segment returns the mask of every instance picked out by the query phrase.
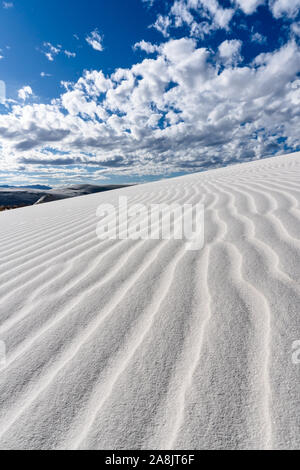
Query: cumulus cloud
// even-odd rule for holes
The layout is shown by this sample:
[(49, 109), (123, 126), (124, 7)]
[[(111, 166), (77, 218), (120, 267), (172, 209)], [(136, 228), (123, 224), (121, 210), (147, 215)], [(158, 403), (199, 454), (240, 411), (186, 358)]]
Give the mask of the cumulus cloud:
[(201, 38), (219, 29), (230, 30), (230, 22), (236, 14), (242, 12), (246, 15), (252, 15), (261, 6), (265, 6), (269, 8), (273, 16), (277, 19), (281, 17), (290, 18), (295, 18), (299, 12), (300, 8), (300, 0), (229, 0), (225, 8), (219, 0), (174, 0), (169, 2), (169, 10), (166, 15), (158, 14), (156, 20), (152, 26), (160, 32), (166, 38), (170, 38), (170, 31), (174, 28), (178, 28), (185, 27), (189, 28), (190, 36)]
[[(62, 166), (87, 166), (109, 174), (136, 175), (157, 174), (161, 175), (181, 171), (194, 171), (233, 162), (249, 160), (267, 155), (295, 149), (300, 146), (299, 128), (300, 124), (300, 48), (294, 39), (273, 53), (259, 54), (251, 64), (241, 65), (235, 58), (240, 52), (241, 44), (230, 41), (222, 43), (216, 53), (204, 47), (198, 47), (196, 40), (188, 37), (176, 40), (172, 39), (162, 44), (154, 57), (145, 59), (129, 68), (121, 68), (108, 75), (96, 70), (86, 71), (75, 84), (66, 83), (64, 93), (50, 104), (13, 104), (8, 114), (0, 116), (1, 167), (11, 168), (20, 165), (53, 165), (60, 159)], [(225, 61), (223, 68), (219, 67), (220, 55)]]
[(143, 40), (139, 42), (138, 42), (133, 46), (134, 50), (140, 49), (141, 50), (146, 52), (147, 53), (154, 53), (159, 51), (160, 50), (160, 46), (158, 46), (149, 42)]
[(270, 8), (275, 18), (280, 18), (278, 17), (286, 16), (292, 18), (294, 18), (298, 14), (300, 7), (300, 0), (270, 0)]
[(298, 13), (300, 8), (300, 0), (238, 0), (232, 0), (245, 14), (250, 15), (254, 13), (260, 5), (268, 5), (272, 13), (275, 18), (279, 18), (283, 16), (291, 18), (295, 17)]
[(267, 42), (267, 38), (258, 32), (253, 33), (251, 35), (251, 41), (260, 44), (266, 44)]
[(30, 86), (25, 86), (18, 90), (18, 97), (22, 100), (24, 101), (33, 94), (32, 90)]
[(249, 15), (255, 12), (258, 7), (259, 6), (265, 4), (265, 0), (234, 0), (236, 4), (245, 14)]
[(222, 42), (219, 46), (218, 51), (219, 49), (219, 54), (223, 62), (227, 65), (231, 65), (236, 64), (242, 60), (241, 54), (240, 53), (242, 45), (242, 42), (239, 40), (233, 39), (235, 40), (226, 40)]
[(102, 45), (103, 40), (103, 36), (100, 35), (97, 29), (96, 29), (90, 33), (86, 38), (86, 42), (95, 50), (99, 51), (99, 52), (103, 51), (103, 43)]
[(165, 15), (166, 16), (159, 14), (155, 22), (152, 26), (158, 31), (166, 38), (170, 36), (169, 29), (172, 23), (172, 22), (169, 16)]
[(213, 30), (222, 29), (228, 30), (230, 22), (234, 14), (234, 8), (223, 8), (217, 0), (175, 0), (172, 5), (167, 15), (163, 15), (159, 14), (155, 22), (152, 26), (162, 33), (164, 37), (170, 37), (170, 28), (177, 28), (185, 26), (189, 28), (191, 36), (198, 37), (202, 37)]
[(234, 14), (234, 9), (221, 7), (217, 0), (198, 0), (198, 3), (194, 0), (189, 0), (188, 3), (192, 8), (196, 6), (201, 13), (201, 8), (203, 8), (204, 12), (208, 12), (217, 28), (222, 28), (227, 29), (232, 18)]
[(292, 34), (296, 35), (294, 36), (299, 36), (300, 38), (300, 22), (295, 22), (291, 24), (291, 30)]

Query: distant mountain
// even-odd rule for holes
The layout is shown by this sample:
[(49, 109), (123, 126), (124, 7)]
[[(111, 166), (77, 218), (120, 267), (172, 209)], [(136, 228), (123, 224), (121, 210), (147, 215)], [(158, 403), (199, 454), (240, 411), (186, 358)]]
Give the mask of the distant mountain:
[(51, 190), (52, 188), (48, 186), (38, 185), (33, 185), (29, 186), (20, 186), (20, 188), (27, 188), (31, 189), (44, 190)]
[(0, 186), (0, 210), (2, 211), (8, 209), (44, 203), (62, 199), (86, 195), (100, 192), (109, 191), (127, 186), (129, 185), (101, 185), (82, 184), (78, 185), (74, 185), (66, 187), (54, 188), (50, 188), (46, 186), (36, 185), (28, 187), (14, 187), (6, 185)]

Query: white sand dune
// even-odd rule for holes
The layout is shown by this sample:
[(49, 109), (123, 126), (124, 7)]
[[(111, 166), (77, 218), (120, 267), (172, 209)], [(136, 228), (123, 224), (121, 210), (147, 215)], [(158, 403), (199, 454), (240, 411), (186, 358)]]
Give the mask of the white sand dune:
[[(300, 448), (300, 365), (292, 362), (292, 343), (300, 338), (300, 153), (296, 153), (154, 183), (6, 212), (0, 215), (0, 293), (1, 297), (0, 338), (7, 346), (7, 365), (0, 372), (0, 449), (188, 449)], [(130, 202), (159, 203), (164, 202), (195, 203), (202, 200), (205, 208), (205, 244), (200, 251), (187, 251), (183, 242), (171, 240), (98, 240), (96, 233), (96, 209), (100, 203), (117, 203), (120, 195), (127, 196)]]

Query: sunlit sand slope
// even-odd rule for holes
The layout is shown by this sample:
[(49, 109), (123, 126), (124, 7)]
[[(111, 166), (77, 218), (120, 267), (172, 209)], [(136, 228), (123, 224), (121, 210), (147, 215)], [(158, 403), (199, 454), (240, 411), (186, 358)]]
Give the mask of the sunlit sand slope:
[[(187, 449), (300, 448), (300, 366), (293, 355), (293, 342), (300, 338), (300, 154), (293, 154), (119, 190), (10, 211), (0, 215), (0, 340), (6, 344), (6, 365), (0, 370), (0, 448), (49, 449)], [(187, 251), (184, 241), (166, 240), (99, 240), (96, 235), (96, 207), (107, 202), (117, 205), (119, 196), (127, 196), (129, 203), (203, 203), (205, 208), (205, 243), (201, 250)]]

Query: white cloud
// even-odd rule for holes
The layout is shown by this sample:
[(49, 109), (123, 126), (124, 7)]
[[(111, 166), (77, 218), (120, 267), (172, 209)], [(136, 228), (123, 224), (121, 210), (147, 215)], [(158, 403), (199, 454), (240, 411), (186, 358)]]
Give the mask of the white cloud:
[(61, 51), (61, 46), (59, 45), (55, 46), (53, 45), (49, 42), (44, 42), (43, 45), (45, 49), (46, 50), (42, 51), (49, 61), (54, 61), (54, 57), (58, 55)]
[[(198, 8), (201, 12), (201, 7), (211, 15), (213, 22), (216, 27), (221, 28), (227, 29), (232, 18), (234, 14), (234, 9), (226, 8), (221, 7), (217, 0), (198, 0)], [(189, 0), (189, 4), (192, 6), (197, 3), (195, 0)]]
[(159, 51), (160, 50), (160, 46), (155, 45), (149, 42), (143, 40), (139, 42), (138, 42), (133, 46), (134, 50), (135, 50), (139, 49), (144, 51), (147, 53), (154, 53)]
[(220, 44), (218, 50), (219, 50), (219, 54), (222, 60), (226, 65), (230, 65), (237, 64), (242, 58), (240, 53), (242, 45), (242, 41), (234, 39), (236, 40), (226, 40)]
[(191, 12), (189, 2), (188, 2), (181, 0), (176, 0), (173, 5), (170, 11), (170, 13), (174, 18), (176, 27), (181, 27), (183, 24), (190, 25), (192, 24), (194, 20), (194, 16)]
[(45, 53), (46, 58), (50, 61), (54, 61), (53, 55), (50, 53)]
[(278, 17), (286, 16), (292, 18), (296, 16), (297, 15), (300, 8), (300, 0), (270, 0), (270, 8), (275, 18), (280, 18)]
[(75, 52), (71, 52), (67, 50), (64, 50), (64, 54), (69, 58), (74, 58), (76, 57), (76, 53)]
[(291, 29), (292, 33), (296, 35), (296, 36), (300, 36), (300, 22), (295, 22), (291, 24)]
[(164, 16), (160, 14), (159, 14), (155, 22), (152, 26), (158, 31), (166, 38), (170, 36), (169, 31), (170, 25), (171, 27), (171, 18), (170, 20), (169, 16)]
[[(217, 0), (175, 0), (170, 9), (168, 14), (163, 16), (164, 15), (159, 14), (155, 22), (152, 26), (162, 33), (164, 37), (170, 37), (170, 28), (178, 28), (186, 26), (190, 29), (191, 36), (202, 37), (206, 34), (209, 34), (212, 30), (223, 29), (228, 30), (230, 22), (234, 14), (234, 8), (223, 8)], [(202, 18), (199, 22), (198, 17)]]
[(33, 94), (32, 90), (30, 86), (25, 86), (18, 90), (18, 96), (21, 100), (25, 101), (27, 98)]
[(295, 18), (299, 12), (300, 8), (300, 0), (229, 0), (232, 8), (223, 6), (221, 1), (215, 0), (173, 0), (169, 5), (169, 11), (163, 15), (159, 13), (152, 27), (160, 31), (165, 38), (169, 38), (171, 29), (185, 27), (189, 28), (191, 37), (197, 37), (201, 38), (219, 29), (229, 30), (231, 21), (235, 14), (241, 11), (246, 15), (252, 15), (259, 7), (264, 5), (269, 8), (275, 18), (285, 17), (290, 18)]
[(254, 13), (258, 7), (259, 6), (265, 4), (265, 0), (234, 0), (236, 4), (244, 13), (248, 15)]
[(267, 42), (267, 38), (258, 32), (256, 32), (251, 34), (251, 41), (254, 42), (261, 44), (266, 44)]
[[(240, 53), (240, 44), (223, 41), (216, 54), (204, 47), (197, 47), (197, 42), (189, 37), (164, 42), (154, 58), (147, 58), (127, 69), (118, 69), (112, 74), (106, 77), (102, 71), (86, 71), (76, 83), (65, 84), (65, 92), (50, 104), (12, 104), (8, 113), (0, 115), (1, 168), (9, 170), (22, 166), (33, 171), (41, 165), (45, 165), (51, 169), (55, 165), (66, 166), (72, 173), (71, 165), (81, 168), (87, 166), (107, 174), (137, 175), (142, 174), (166, 174), (181, 171), (192, 171), (233, 162), (253, 159), (269, 154), (280, 153), (287, 149), (292, 150), (300, 146), (299, 128), (300, 124), (300, 48), (294, 40), (272, 53), (260, 54), (251, 65), (232, 64), (236, 55)], [(225, 61), (224, 67), (219, 69), (220, 56)], [(22, 99), (28, 96), (28, 92), (18, 96)]]
[(46, 72), (41, 72), (40, 75), (42, 77), (51, 77), (51, 74), (45, 73)]
[(42, 52), (46, 57), (49, 61), (53, 62), (55, 57), (59, 54), (63, 53), (66, 57), (70, 58), (74, 58), (76, 57), (76, 53), (75, 52), (71, 52), (67, 50), (63, 50), (61, 45), (59, 44), (55, 46), (53, 45), (49, 42), (44, 42), (43, 44), (44, 50), (42, 50)]
[(86, 38), (86, 42), (94, 49), (101, 52), (102, 50), (103, 52), (103, 43), (102, 45), (103, 40), (103, 36), (100, 35), (97, 29), (96, 29), (90, 33)]
[(2, 5), (4, 9), (8, 9), (13, 8), (14, 4), (12, 2), (8, 2), (4, 1), (3, 0)]

